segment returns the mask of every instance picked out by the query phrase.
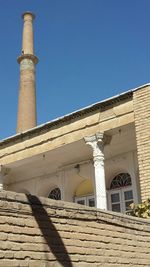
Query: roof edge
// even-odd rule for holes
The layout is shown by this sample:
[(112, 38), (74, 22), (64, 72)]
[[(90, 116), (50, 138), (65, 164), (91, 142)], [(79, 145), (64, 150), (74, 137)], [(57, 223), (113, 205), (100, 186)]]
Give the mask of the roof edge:
[(52, 126), (71, 119), (73, 118), (82, 116), (84, 114), (89, 113), (97, 109), (102, 107), (106, 107), (114, 103), (120, 102), (122, 100), (130, 98), (134, 92), (148, 86), (150, 86), (150, 82), (146, 84), (142, 85), (133, 89), (131, 89), (122, 93), (106, 99), (95, 103), (91, 105), (85, 107), (74, 111), (65, 115), (52, 120), (28, 130), (21, 133), (18, 133), (7, 138), (0, 140), (0, 145), (10, 142), (16, 139), (21, 139), (28, 134), (33, 134), (45, 128), (49, 128)]

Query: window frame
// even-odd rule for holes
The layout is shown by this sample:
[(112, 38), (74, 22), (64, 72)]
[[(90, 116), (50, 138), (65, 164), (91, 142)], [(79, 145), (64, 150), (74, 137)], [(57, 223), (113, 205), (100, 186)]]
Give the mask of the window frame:
[[(75, 203), (82, 205), (89, 206), (90, 208), (89, 204), (89, 200), (91, 199), (94, 199), (94, 203), (95, 201), (95, 196), (93, 195), (86, 195), (88, 196), (75, 197), (74, 202), (75, 200)], [(82, 201), (83, 200), (85, 204), (81, 204), (77, 202), (81, 200)]]
[[(113, 211), (112, 210), (112, 205), (111, 196), (114, 192), (115, 195), (115, 193), (119, 193), (120, 197), (120, 211), (122, 213), (126, 213), (127, 211), (125, 203), (127, 202), (124, 197), (124, 192), (131, 191), (132, 191), (133, 197), (131, 200), (133, 200), (134, 203), (134, 196), (133, 187), (131, 186), (126, 186), (128, 187), (123, 187), (121, 188), (108, 190), (108, 206), (109, 210)], [(116, 202), (117, 205), (119, 202)], [(129, 199), (128, 201), (130, 201)]]

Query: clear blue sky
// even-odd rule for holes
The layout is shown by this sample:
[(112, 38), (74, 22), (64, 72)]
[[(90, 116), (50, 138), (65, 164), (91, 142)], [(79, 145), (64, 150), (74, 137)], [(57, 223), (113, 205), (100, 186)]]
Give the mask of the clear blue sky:
[(35, 41), (35, 52), (40, 61), (37, 67), (37, 101), (38, 125), (68, 113), (135, 87), (150, 82), (150, 0), (46, 0), (0, 0), (0, 90), (1, 94), (0, 109), (0, 140), (16, 133), (16, 125), (19, 79), (19, 66), (16, 61), (21, 51), (22, 25), (21, 14), (25, 11), (33, 11), (36, 15), (36, 19), (34, 23)]

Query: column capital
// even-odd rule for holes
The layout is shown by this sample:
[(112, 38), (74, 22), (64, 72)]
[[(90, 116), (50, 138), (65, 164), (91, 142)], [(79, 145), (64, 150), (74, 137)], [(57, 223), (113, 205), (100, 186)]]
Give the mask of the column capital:
[(98, 132), (98, 133), (95, 134), (91, 136), (84, 137), (85, 142), (88, 144), (93, 143), (91, 142), (103, 143), (103, 145), (105, 145), (109, 144), (111, 140), (111, 136), (107, 135), (103, 133)]
[(102, 151), (103, 153), (103, 149), (105, 145), (109, 144), (111, 140), (111, 136), (105, 135), (107, 134), (101, 133), (100, 132), (95, 134), (94, 135), (85, 137), (84, 140), (86, 144), (91, 146), (93, 149), (93, 156), (96, 156), (100, 154), (100, 156)]
[(88, 136), (84, 138), (85, 142), (88, 144), (95, 142), (99, 143), (97, 142), (103, 142), (103, 140), (104, 134), (102, 133), (97, 133), (91, 136)]

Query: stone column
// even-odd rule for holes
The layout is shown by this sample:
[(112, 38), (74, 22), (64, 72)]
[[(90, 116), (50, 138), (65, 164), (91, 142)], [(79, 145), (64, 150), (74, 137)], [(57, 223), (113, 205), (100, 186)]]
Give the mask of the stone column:
[(104, 154), (103, 150), (104, 148), (104, 144), (106, 141), (106, 135), (105, 137), (103, 133), (98, 133), (92, 136), (84, 138), (86, 143), (87, 144), (91, 146), (93, 151), (94, 170), (95, 174), (95, 197), (96, 207), (102, 209), (107, 210), (107, 204), (106, 185), (105, 180), (104, 161)]
[(38, 62), (38, 58), (34, 55), (34, 51), (33, 30), (33, 20), (35, 17), (32, 13), (28, 12), (27, 12), (22, 15), (24, 20), (23, 31), (22, 49), (22, 53), (20, 57), (19, 55), (18, 62), (20, 65), (20, 84), (19, 95), (18, 110), (17, 129), (17, 133), (20, 133), (36, 126), (36, 102), (35, 81), (35, 66)]

